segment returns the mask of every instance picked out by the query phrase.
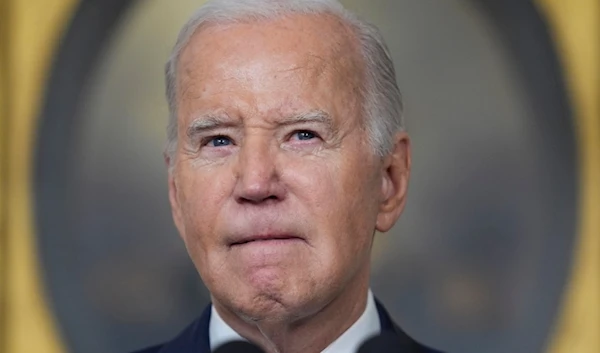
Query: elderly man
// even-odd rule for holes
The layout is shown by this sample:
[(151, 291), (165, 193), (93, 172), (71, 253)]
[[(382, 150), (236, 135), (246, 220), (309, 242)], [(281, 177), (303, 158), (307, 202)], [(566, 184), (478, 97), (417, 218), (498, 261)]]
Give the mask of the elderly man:
[(209, 352), (231, 340), (248, 340), (267, 352), (291, 353), (322, 352), (356, 352), (364, 340), (382, 333), (393, 333), (397, 352), (435, 352), (410, 339), (393, 322), (369, 290), (370, 256), (375, 231), (386, 232), (393, 226), (404, 208), (410, 169), (410, 140), (403, 130), (401, 100), (390, 55), (377, 29), (353, 16), (335, 0), (213, 0), (202, 7), (182, 29), (166, 69), (167, 95), (170, 108), (169, 141), (165, 156), (169, 171), (169, 193), (174, 222), (201, 277), (211, 294), (212, 302), (201, 317), (172, 341), (143, 351), (164, 353)]

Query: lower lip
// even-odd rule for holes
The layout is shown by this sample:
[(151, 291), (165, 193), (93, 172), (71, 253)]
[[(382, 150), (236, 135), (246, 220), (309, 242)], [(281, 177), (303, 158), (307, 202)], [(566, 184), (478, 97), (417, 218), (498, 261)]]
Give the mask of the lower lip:
[(298, 264), (303, 264), (304, 255), (306, 242), (302, 239), (298, 238), (286, 238), (284, 239), (265, 239), (257, 240), (231, 246), (231, 264), (240, 277), (241, 277), (251, 285), (260, 288), (265, 286), (270, 287), (277, 283), (281, 283), (284, 277), (288, 276), (293, 269), (299, 267)]
[(297, 252), (299, 245), (306, 244), (301, 238), (287, 238), (283, 239), (262, 239), (234, 245), (230, 249), (236, 252), (248, 260), (253, 263), (263, 264), (265, 261), (269, 263), (275, 263), (286, 258)]

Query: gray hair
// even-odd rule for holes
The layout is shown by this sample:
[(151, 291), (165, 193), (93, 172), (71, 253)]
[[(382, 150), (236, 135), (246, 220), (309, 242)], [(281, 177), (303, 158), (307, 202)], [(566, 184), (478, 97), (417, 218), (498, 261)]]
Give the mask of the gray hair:
[(240, 21), (254, 21), (267, 20), (297, 14), (331, 14), (341, 19), (354, 33), (359, 43), (365, 66), (365, 79), (362, 105), (369, 141), (377, 155), (384, 156), (390, 153), (393, 148), (395, 132), (404, 131), (402, 98), (396, 80), (394, 67), (389, 50), (377, 27), (359, 18), (345, 8), (336, 0), (211, 0), (199, 9), (188, 21), (181, 30), (166, 66), (166, 94), (169, 106), (168, 140), (165, 153), (170, 157), (172, 164), (177, 147), (177, 132), (178, 128), (177, 109), (177, 69), (180, 55), (194, 33), (204, 24), (225, 24)]

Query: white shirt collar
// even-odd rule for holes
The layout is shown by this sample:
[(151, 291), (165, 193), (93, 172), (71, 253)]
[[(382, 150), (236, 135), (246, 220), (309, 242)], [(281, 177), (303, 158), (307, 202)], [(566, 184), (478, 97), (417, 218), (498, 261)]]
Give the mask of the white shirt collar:
[[(362, 343), (367, 339), (380, 333), (381, 329), (380, 324), (379, 317), (372, 292), (369, 289), (366, 308), (363, 313), (355, 323), (325, 349), (321, 353), (341, 353), (356, 352)], [(226, 323), (212, 305), (209, 326), (209, 334), (211, 352), (226, 342), (237, 340), (245, 340)]]

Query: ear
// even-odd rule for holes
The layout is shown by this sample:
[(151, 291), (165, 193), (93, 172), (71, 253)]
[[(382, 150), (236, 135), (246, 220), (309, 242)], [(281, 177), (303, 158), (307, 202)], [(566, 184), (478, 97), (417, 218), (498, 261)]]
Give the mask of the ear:
[(164, 159), (168, 172), (168, 181), (169, 199), (172, 211), (172, 215), (175, 225), (179, 232), (182, 237), (183, 235), (183, 225), (182, 212), (178, 192), (177, 182), (175, 173), (175, 169), (172, 163), (171, 157), (166, 152), (164, 155)]
[(407, 191), (410, 174), (411, 164), (411, 157), (410, 140), (407, 132), (398, 132), (395, 137), (394, 147), (391, 153), (384, 158), (382, 169), (381, 200), (376, 223), (376, 229), (381, 232), (387, 232), (396, 222), (403, 210), (406, 202)]

